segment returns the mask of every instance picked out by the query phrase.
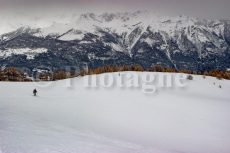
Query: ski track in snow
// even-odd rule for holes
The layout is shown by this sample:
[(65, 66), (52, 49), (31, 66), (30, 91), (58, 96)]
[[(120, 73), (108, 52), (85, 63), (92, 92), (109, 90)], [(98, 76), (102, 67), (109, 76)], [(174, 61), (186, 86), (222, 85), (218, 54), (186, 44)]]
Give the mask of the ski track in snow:
[[(32, 83), (0, 82), (0, 153), (230, 153), (230, 110), (230, 81), (207, 77), (205, 79), (201, 76), (195, 76), (193, 81), (187, 81), (187, 86), (184, 88), (160, 89), (156, 95), (146, 95), (137, 89), (130, 89), (112, 88), (106, 89), (102, 88), (94, 89), (85, 88), (83, 85), (83, 78), (78, 78), (72, 79), (73, 88), (67, 88), (68, 80), (54, 82), (51, 86), (44, 88)], [(36, 87), (38, 91), (38, 97), (34, 97), (31, 92)], [(109, 75), (118, 76), (117, 72)], [(218, 85), (222, 86), (221, 90)]]

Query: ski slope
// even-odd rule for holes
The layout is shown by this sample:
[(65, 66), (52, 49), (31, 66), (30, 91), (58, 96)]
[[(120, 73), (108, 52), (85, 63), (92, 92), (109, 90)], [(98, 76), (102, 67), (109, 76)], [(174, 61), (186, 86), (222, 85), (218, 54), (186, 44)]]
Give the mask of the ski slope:
[[(230, 81), (207, 77), (205, 79), (201, 76), (194, 76), (194, 80), (186, 81), (186, 86), (182, 88), (160, 88), (156, 94), (146, 95), (140, 89), (120, 88), (116, 87), (110, 88), (84, 88), (84, 78), (76, 78), (69, 80), (64, 80), (51, 83), (49, 86), (43, 87), (39, 84), (31, 83), (0, 82), (0, 153), (230, 153)], [(36, 87), (38, 91), (38, 97), (33, 97), (32, 91)], [(111, 75), (118, 75), (118, 73), (108, 74)], [(137, 73), (142, 76), (145, 73)], [(124, 72), (127, 73), (135, 73), (133, 72)]]

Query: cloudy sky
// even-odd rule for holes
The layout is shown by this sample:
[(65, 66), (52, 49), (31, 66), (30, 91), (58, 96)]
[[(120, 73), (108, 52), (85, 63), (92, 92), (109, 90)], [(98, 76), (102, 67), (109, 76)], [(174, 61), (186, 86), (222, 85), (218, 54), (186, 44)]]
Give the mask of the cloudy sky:
[(205, 16), (217, 18), (230, 18), (230, 0), (0, 0), (0, 7), (1, 15), (4, 15), (8, 12), (24, 11), (30, 14), (37, 12), (44, 12), (44, 11), (48, 12), (64, 10), (79, 10), (83, 11), (110, 10), (116, 11), (117, 10), (144, 10), (142, 9), (164, 12), (167, 14), (173, 14), (171, 13), (180, 14), (200, 16)]

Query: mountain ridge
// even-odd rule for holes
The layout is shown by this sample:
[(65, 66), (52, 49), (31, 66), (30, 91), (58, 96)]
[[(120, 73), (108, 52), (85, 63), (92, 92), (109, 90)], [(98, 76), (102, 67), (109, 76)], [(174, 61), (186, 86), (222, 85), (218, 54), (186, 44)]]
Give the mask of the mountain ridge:
[[(53, 22), (49, 27), (39, 27), (35, 28), (28, 26), (22, 27), (12, 32), (0, 35), (0, 64), (4, 65), (20, 67), (25, 67), (30, 69), (41, 66), (47, 66), (51, 68), (60, 69), (66, 66), (76, 66), (76, 64), (86, 63), (91, 67), (96, 67), (106, 65), (122, 65), (139, 64), (146, 68), (157, 65), (179, 69), (187, 69), (195, 71), (202, 71), (214, 69), (228, 69), (230, 66), (229, 58), (230, 59), (230, 20), (212, 20), (192, 18), (186, 16), (168, 17), (160, 17), (148, 12), (137, 11), (132, 13), (106, 13), (98, 14), (90, 13), (78, 15), (73, 15), (69, 22)], [(16, 49), (21, 50), (24, 48), (30, 48), (30, 50), (35, 56), (31, 60), (22, 54), (12, 53), (8, 56), (4, 56), (9, 50)], [(35, 53), (38, 48), (42, 48), (47, 49), (47, 52)]]

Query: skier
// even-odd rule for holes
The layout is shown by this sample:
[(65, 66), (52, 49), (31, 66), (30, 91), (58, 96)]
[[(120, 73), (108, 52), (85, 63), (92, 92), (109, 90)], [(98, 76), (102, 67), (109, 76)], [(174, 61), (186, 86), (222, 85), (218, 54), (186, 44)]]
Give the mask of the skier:
[(33, 91), (34, 96), (38, 95), (37, 94), (37, 90), (35, 88)]

